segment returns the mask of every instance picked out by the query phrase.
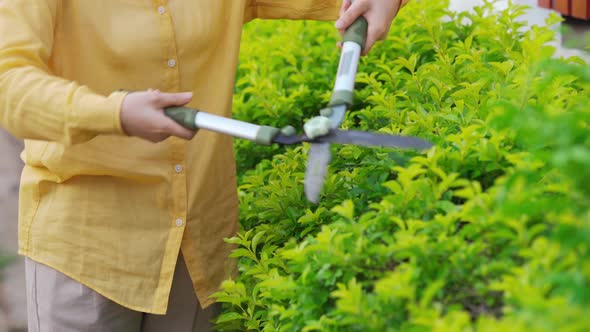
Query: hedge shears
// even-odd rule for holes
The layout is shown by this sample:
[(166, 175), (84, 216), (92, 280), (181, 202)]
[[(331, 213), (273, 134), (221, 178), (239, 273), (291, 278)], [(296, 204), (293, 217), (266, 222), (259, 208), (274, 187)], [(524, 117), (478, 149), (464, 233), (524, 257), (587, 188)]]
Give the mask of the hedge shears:
[(328, 106), (320, 111), (321, 117), (329, 121), (325, 122), (326, 128), (321, 129), (319, 134), (315, 133), (311, 134), (307, 129), (305, 134), (296, 134), (293, 127), (280, 129), (274, 127), (255, 124), (219, 116), (186, 107), (169, 107), (164, 110), (166, 115), (185, 127), (192, 130), (204, 129), (252, 141), (264, 145), (276, 144), (285, 145), (300, 144), (305, 142), (311, 143), (307, 163), (304, 186), (306, 196), (309, 201), (317, 204), (331, 158), (330, 144), (349, 144), (370, 147), (384, 147), (426, 149), (432, 146), (428, 141), (415, 137), (337, 129), (344, 119), (347, 108), (352, 105), (354, 85), (360, 54), (365, 44), (368, 23), (365, 18), (361, 16), (347, 29), (344, 35), (340, 60), (334, 90)]

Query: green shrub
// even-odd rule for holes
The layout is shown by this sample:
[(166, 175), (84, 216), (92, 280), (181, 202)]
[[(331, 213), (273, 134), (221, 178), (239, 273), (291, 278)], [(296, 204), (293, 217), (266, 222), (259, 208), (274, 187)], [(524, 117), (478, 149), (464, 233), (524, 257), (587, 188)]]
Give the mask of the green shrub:
[[(0, 251), (0, 271), (14, 261), (14, 257), (10, 255), (8, 255)], [(1, 278), (2, 277), (0, 273), (0, 280)]]
[[(590, 248), (590, 134), (590, 68), (577, 58), (549, 60), (554, 50), (545, 43), (554, 37), (549, 29), (536, 26), (525, 32), (517, 19), (524, 7), (513, 5), (497, 13), (489, 1), (471, 13), (454, 13), (447, 10), (448, 2), (414, 2), (397, 17), (387, 41), (378, 45), (360, 64), (353, 110), (349, 112), (342, 127), (421, 136), (437, 144), (425, 153), (345, 146), (333, 147), (334, 156), (320, 205), (314, 207), (303, 196), (303, 180), (308, 147), (260, 147), (240, 140), (235, 147), (240, 171), (240, 234), (227, 241), (239, 245), (232, 255), (239, 258), (239, 279), (226, 281), (215, 297), (225, 305), (217, 327), (221, 330), (306, 331), (590, 331)], [(334, 45), (338, 37), (330, 23), (296, 22), (255, 22), (246, 26), (236, 88), (235, 113), (239, 119), (278, 126), (301, 124), (328, 101), (339, 54)]]

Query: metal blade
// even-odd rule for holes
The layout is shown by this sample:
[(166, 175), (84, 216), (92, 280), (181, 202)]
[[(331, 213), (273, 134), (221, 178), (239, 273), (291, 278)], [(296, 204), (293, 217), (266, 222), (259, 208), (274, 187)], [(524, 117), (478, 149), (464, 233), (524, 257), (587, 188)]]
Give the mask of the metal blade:
[(327, 173), (328, 165), (331, 159), (330, 144), (328, 143), (313, 143), (310, 147), (305, 177), (304, 188), (307, 199), (314, 204), (318, 203), (325, 177)]
[[(327, 173), (329, 163), (331, 159), (330, 144), (326, 142), (324, 143), (312, 143), (309, 151), (305, 176), (304, 189), (307, 199), (314, 204), (318, 203), (325, 177)], [(333, 129), (338, 128), (342, 121), (343, 121), (346, 110), (346, 105), (332, 107), (332, 113), (329, 117), (331, 121)]]
[(378, 146), (383, 147), (407, 148), (422, 149), (427, 149), (433, 146), (431, 143), (420, 138), (409, 136), (405, 136), (356, 131), (345, 131), (334, 129), (327, 135), (317, 138), (316, 141), (320, 142), (342, 144), (349, 144), (370, 147), (374, 147)]
[(338, 128), (344, 119), (346, 111), (346, 105), (343, 105), (339, 106), (331, 107), (332, 113), (329, 117), (331, 123), (331, 127), (334, 129)]

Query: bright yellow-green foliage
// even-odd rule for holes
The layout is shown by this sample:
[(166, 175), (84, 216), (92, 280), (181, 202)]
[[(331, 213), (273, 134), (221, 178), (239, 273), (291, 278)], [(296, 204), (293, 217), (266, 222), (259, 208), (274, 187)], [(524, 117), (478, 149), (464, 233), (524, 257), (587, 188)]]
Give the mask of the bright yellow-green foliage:
[[(308, 146), (292, 148), (260, 147), (240, 140), (235, 146), (240, 174), (240, 213), (242, 229), (237, 237), (227, 240), (238, 245), (232, 256), (239, 258), (240, 277), (225, 282), (216, 299), (226, 304), (217, 324), (221, 330), (317, 331), (590, 331), (590, 106), (590, 68), (578, 59), (548, 60), (554, 49), (543, 45), (554, 36), (548, 29), (536, 27), (526, 32), (515, 20), (524, 10), (516, 6), (494, 13), (490, 2), (471, 13), (449, 13), (446, 1), (413, 1), (395, 21), (387, 41), (378, 45), (360, 64), (353, 109), (348, 115), (342, 127), (421, 136), (437, 145), (425, 153), (347, 146), (333, 147), (334, 156), (320, 205), (310, 205), (303, 196), (303, 179)], [(330, 23), (294, 22), (253, 22), (246, 27), (236, 88), (235, 109), (237, 118), (278, 127), (290, 124), (299, 128), (329, 100), (339, 55), (335, 43), (338, 37)]]

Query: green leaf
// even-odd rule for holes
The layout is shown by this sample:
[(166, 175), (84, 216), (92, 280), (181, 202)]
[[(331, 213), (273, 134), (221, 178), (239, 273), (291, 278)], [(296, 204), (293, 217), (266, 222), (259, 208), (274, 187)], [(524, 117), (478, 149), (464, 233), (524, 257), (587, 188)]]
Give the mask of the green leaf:
[(259, 242), (264, 235), (265, 233), (265, 231), (261, 231), (257, 233), (256, 233), (252, 239), (251, 244), (252, 252), (256, 253), (256, 249)]
[(246, 319), (246, 318), (239, 314), (235, 312), (226, 312), (228, 313), (224, 313), (218, 316), (216, 320), (216, 323), (222, 323), (234, 320), (242, 320)]
[(233, 250), (229, 257), (235, 258), (244, 257), (250, 258), (252, 260), (256, 260), (256, 256), (250, 250), (242, 248), (237, 249)]
[(343, 202), (340, 205), (333, 207), (331, 211), (336, 213), (345, 218), (349, 220), (353, 220), (354, 218), (354, 204), (351, 200), (347, 200)]

